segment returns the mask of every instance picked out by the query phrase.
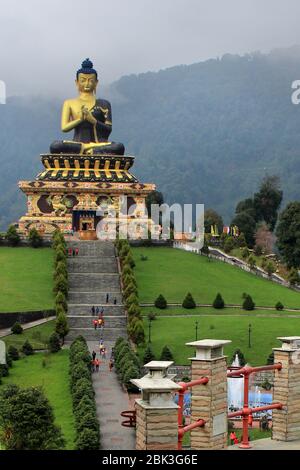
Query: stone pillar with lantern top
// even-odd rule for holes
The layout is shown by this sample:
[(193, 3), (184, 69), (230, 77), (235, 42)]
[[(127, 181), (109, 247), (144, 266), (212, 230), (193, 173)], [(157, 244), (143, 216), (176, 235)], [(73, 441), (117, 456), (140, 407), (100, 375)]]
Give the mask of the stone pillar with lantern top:
[(205, 420), (205, 426), (196, 428), (191, 431), (191, 447), (193, 450), (206, 449), (223, 449), (227, 447), (228, 428), (227, 421), (227, 410), (228, 406), (227, 389), (227, 368), (226, 357), (223, 353), (223, 347), (232, 341), (226, 340), (204, 339), (186, 344), (192, 347), (197, 351), (195, 357), (191, 358), (192, 381), (198, 380), (204, 377), (208, 377), (208, 383), (204, 384), (196, 385), (191, 388), (191, 424), (201, 419)]
[(273, 401), (282, 403), (283, 407), (279, 410), (273, 410), (272, 419), (273, 428), (272, 437), (274, 440), (289, 441), (300, 439), (300, 336), (294, 336), (290, 337), (278, 337), (282, 344), (281, 348), (274, 348), (274, 363), (282, 363), (282, 370), (275, 370), (274, 377), (274, 386)]
[(182, 388), (173, 381), (174, 375), (168, 375), (168, 368), (174, 363), (167, 361), (152, 361), (144, 366), (149, 371), (143, 378), (130, 380), (132, 383), (142, 391), (141, 399), (137, 399), (135, 404), (136, 412), (136, 450), (177, 450), (178, 446), (178, 406), (174, 403), (173, 393)]

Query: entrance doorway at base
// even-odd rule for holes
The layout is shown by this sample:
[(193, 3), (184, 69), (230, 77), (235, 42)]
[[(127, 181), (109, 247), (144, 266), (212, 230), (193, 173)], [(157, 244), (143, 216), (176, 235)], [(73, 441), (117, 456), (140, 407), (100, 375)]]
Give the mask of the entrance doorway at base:
[(77, 210), (73, 211), (72, 219), (72, 223), (73, 231), (76, 232), (80, 232), (95, 231), (96, 229), (96, 211), (82, 210), (75, 211)]

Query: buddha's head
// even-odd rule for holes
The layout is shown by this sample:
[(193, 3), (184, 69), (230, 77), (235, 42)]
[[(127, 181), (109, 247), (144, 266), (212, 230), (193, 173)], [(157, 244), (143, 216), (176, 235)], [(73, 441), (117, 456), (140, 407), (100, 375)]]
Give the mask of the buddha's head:
[(93, 69), (93, 64), (88, 58), (82, 62), (82, 68), (77, 71), (76, 78), (76, 85), (80, 93), (95, 93), (98, 83), (98, 78), (97, 71)]

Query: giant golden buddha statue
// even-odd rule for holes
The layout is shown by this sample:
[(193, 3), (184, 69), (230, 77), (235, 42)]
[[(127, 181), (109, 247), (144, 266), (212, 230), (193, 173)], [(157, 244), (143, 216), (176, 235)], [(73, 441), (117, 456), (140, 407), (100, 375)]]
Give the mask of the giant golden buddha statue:
[(125, 148), (123, 144), (112, 142), (108, 140), (112, 130), (112, 115), (110, 103), (106, 100), (96, 98), (96, 91), (98, 83), (98, 76), (97, 71), (93, 69), (93, 63), (87, 58), (82, 64), (82, 68), (76, 72), (76, 83), (79, 94), (78, 98), (69, 99), (64, 102), (62, 110), (61, 125), (62, 132), (69, 132), (74, 130), (74, 136), (72, 141), (65, 140), (53, 142), (50, 147), (51, 154), (69, 154), (92, 155), (103, 154), (124, 155)]

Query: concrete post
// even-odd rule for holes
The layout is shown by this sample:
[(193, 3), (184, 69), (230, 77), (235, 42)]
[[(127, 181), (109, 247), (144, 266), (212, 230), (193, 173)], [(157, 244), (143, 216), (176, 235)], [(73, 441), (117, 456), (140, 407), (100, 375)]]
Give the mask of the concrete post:
[(203, 418), (206, 422), (205, 427), (197, 428), (191, 431), (191, 447), (193, 450), (206, 449), (223, 449), (227, 447), (227, 388), (227, 367), (226, 358), (223, 354), (223, 346), (232, 341), (204, 339), (196, 342), (187, 343), (187, 345), (196, 348), (196, 356), (191, 358), (192, 364), (192, 381), (207, 377), (210, 381), (205, 385), (201, 384), (191, 388), (191, 423)]
[(284, 407), (280, 410), (273, 410), (273, 415), (272, 419), (273, 423), (273, 440), (290, 441), (300, 439), (300, 336), (282, 337), (277, 338), (282, 342), (282, 348), (274, 348), (274, 363), (280, 362), (282, 365), (282, 370), (275, 370), (274, 381), (274, 390), (273, 401), (282, 403)]
[(174, 363), (165, 361), (152, 361), (144, 366), (149, 372), (142, 379), (131, 380), (131, 382), (139, 388), (142, 393), (141, 399), (137, 399), (135, 404), (136, 412), (136, 450), (177, 450), (178, 446), (178, 408), (173, 399), (172, 393), (180, 389), (180, 386), (173, 381), (174, 375), (168, 375), (168, 368)]

